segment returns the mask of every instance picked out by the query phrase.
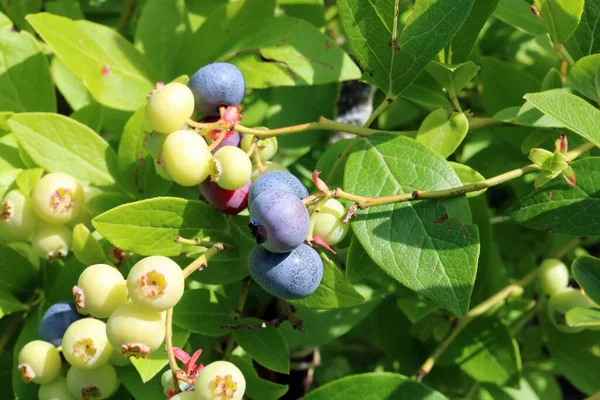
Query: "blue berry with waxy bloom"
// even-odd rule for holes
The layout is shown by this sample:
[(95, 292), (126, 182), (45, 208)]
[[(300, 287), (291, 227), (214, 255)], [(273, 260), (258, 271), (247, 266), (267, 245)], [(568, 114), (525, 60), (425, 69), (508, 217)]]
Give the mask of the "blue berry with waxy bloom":
[(196, 111), (206, 116), (215, 116), (219, 115), (219, 106), (239, 105), (242, 101), (245, 93), (245, 81), (243, 76), (239, 69), (232, 64), (226, 63), (212, 63), (201, 68), (191, 76), (188, 85), (194, 95)]
[(323, 263), (318, 253), (312, 247), (302, 243), (299, 247), (288, 253), (272, 253), (260, 246), (254, 246), (249, 258), (249, 270), (252, 277), (265, 291), (277, 297), (288, 300), (305, 298), (316, 291), (322, 279), (323, 273)]
[(279, 190), (295, 194), (299, 199), (303, 199), (308, 196), (308, 190), (302, 182), (292, 174), (284, 170), (274, 170), (262, 174), (253, 182), (248, 201), (249, 205), (252, 205), (253, 201), (262, 193), (269, 190)]
[(78, 313), (75, 304), (72, 302), (58, 302), (49, 307), (43, 316), (39, 328), (39, 337), (43, 340), (52, 344), (57, 347), (61, 346), (63, 337), (65, 332), (70, 325), (85, 316)]
[(279, 190), (269, 190), (257, 197), (250, 207), (250, 222), (249, 226), (257, 244), (272, 252), (281, 253), (292, 251), (303, 243), (309, 231), (310, 221), (308, 210), (301, 200), (295, 194)]

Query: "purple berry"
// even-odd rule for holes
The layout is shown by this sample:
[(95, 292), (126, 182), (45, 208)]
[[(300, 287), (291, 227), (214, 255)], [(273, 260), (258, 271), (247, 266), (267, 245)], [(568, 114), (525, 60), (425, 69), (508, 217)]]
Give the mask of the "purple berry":
[(289, 253), (272, 253), (260, 246), (255, 246), (249, 257), (249, 270), (252, 277), (266, 292), (283, 299), (300, 299), (308, 296), (315, 292), (321, 281), (323, 274), (323, 266), (322, 261), (318, 253), (308, 245), (302, 244)]
[(253, 202), (259, 195), (268, 190), (279, 190), (295, 194), (299, 199), (303, 199), (308, 196), (308, 191), (301, 181), (292, 174), (283, 170), (273, 170), (260, 175), (255, 181), (251, 189), (248, 201), (249, 206), (251, 206)]
[(250, 208), (250, 227), (257, 243), (262, 245), (266, 249), (272, 252), (283, 253), (292, 251), (303, 243), (309, 231), (310, 219), (307, 208), (295, 194), (279, 190), (269, 190), (257, 197)]
[[(224, 139), (212, 150), (212, 155), (219, 149), (225, 146), (234, 146), (238, 148), (244, 134), (234, 131), (228, 131)], [(212, 139), (215, 140), (219, 137), (220, 131), (213, 131), (218, 133), (215, 135), (211, 134)]]
[(194, 95), (196, 111), (206, 116), (212, 116), (219, 115), (219, 106), (237, 105), (241, 103), (245, 93), (245, 81), (243, 75), (237, 67), (228, 63), (212, 63), (201, 68), (191, 76), (188, 85)]
[(57, 347), (61, 345), (63, 336), (68, 327), (74, 322), (84, 317), (80, 314), (79, 314), (73, 302), (60, 302), (52, 305), (45, 313), (42, 318), (39, 328), (39, 335), (41, 339), (52, 344)]
[(209, 178), (200, 185), (201, 193), (205, 200), (217, 210), (225, 214), (235, 215), (245, 209), (247, 205), (248, 194), (251, 186), (251, 179), (241, 188), (234, 190), (227, 190), (222, 188), (215, 182), (211, 182)]

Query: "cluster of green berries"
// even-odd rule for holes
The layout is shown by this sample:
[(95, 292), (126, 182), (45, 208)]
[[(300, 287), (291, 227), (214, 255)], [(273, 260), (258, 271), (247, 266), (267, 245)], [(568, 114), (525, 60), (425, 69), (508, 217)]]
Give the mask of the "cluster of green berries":
[(85, 198), (83, 187), (76, 179), (68, 174), (60, 172), (54, 172), (43, 176), (29, 194), (17, 188), (8, 192), (0, 204), (0, 236), (11, 242), (28, 242), (37, 256), (50, 261), (67, 256), (72, 243), (72, 230), (70, 226), (79, 220), (83, 213)]
[(547, 307), (548, 316), (553, 325), (559, 330), (566, 333), (577, 333), (582, 331), (586, 328), (569, 326), (566, 320), (566, 313), (570, 310), (576, 308), (583, 308), (598, 307), (594, 302), (589, 299), (581, 290), (569, 287), (569, 269), (563, 262), (557, 259), (546, 259), (541, 264), (539, 270), (539, 288), (542, 293), (549, 296)]

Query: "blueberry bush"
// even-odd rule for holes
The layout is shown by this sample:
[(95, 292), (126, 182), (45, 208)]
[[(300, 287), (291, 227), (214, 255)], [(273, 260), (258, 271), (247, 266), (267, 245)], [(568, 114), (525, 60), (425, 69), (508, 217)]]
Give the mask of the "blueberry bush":
[(21, 400), (126, 399), (150, 400), (399, 399), (584, 399), (600, 392), (600, 161), (600, 0), (1, 0), (0, 5), (0, 360), (3, 397)]

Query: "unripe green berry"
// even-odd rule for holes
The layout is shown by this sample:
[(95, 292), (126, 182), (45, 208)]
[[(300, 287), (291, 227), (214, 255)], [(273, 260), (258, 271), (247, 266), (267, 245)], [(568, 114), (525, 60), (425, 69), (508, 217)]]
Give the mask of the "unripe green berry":
[(62, 346), (63, 354), (65, 358), (74, 368), (91, 370), (98, 368), (108, 363), (113, 351), (113, 348), (108, 340), (106, 332), (106, 324), (102, 321), (90, 318), (85, 318), (75, 322), (68, 327), (63, 337)]
[(194, 131), (190, 130), (179, 130), (168, 135), (163, 146), (162, 160), (168, 173), (173, 180), (180, 185), (185, 186), (194, 186), (199, 184), (207, 178), (210, 172), (210, 162), (212, 155), (204, 138)]
[(121, 273), (115, 268), (106, 264), (95, 264), (85, 269), (80, 276), (78, 281), (77, 286), (73, 287), (73, 293), (75, 297), (75, 303), (79, 311), (88, 313), (97, 318), (108, 318), (116, 308), (126, 303), (128, 299), (126, 284), (125, 280)]
[(65, 258), (68, 254), (70, 248), (72, 244), (72, 231), (66, 225), (54, 225), (45, 223), (41, 223), (34, 235), (32, 239), (32, 246), (37, 256), (50, 261), (60, 258)]
[(113, 351), (109, 360), (109, 363), (116, 367), (123, 367), (131, 364), (131, 361), (122, 354), (119, 348), (115, 348), (113, 345)]
[(562, 290), (568, 286), (569, 280), (569, 271), (566, 265), (561, 260), (555, 259), (545, 259), (540, 266), (538, 275), (540, 287), (542, 292), (548, 295), (552, 295)]
[(583, 308), (590, 308), (590, 303), (587, 297), (578, 290), (571, 288), (565, 288), (551, 296), (547, 304), (548, 316), (555, 327), (562, 332), (571, 333), (575, 333), (583, 331), (586, 328), (580, 327), (571, 327), (566, 325), (565, 314), (571, 309), (580, 307)]
[(38, 392), (38, 400), (76, 400), (72, 395), (68, 389), (66, 378), (62, 376), (58, 376), (55, 380), (49, 383), (41, 385)]
[(19, 190), (13, 190), (8, 193), (0, 204), (0, 234), (6, 239), (11, 241), (18, 240), (26, 240), (31, 236), (40, 224), (40, 219), (34, 210), (33, 205), (33, 201)]
[[(265, 139), (259, 139), (257, 142), (257, 147), (259, 156), (262, 162), (267, 161), (274, 157), (278, 149), (278, 142), (276, 137), (272, 137)], [(244, 152), (248, 152), (251, 148), (252, 142), (255, 136), (250, 134), (245, 134), (242, 139), (240, 146)]]
[(312, 213), (311, 217), (314, 221), (314, 228), (313, 235), (321, 237), (328, 245), (335, 245), (342, 241), (346, 235), (349, 229), (349, 224), (342, 221), (345, 219), (347, 213), (345, 208), (337, 199), (329, 199), (321, 208), (318, 213)]
[(175, 306), (181, 298), (183, 294), (185, 282), (183, 272), (179, 265), (167, 257), (161, 256), (151, 256), (143, 259), (136, 263), (129, 272), (127, 280), (127, 287), (130, 298), (133, 302), (150, 311), (163, 311)]
[(35, 340), (26, 344), (20, 351), (18, 357), (18, 370), (23, 381), (27, 383), (33, 381), (34, 383), (43, 384), (50, 383), (59, 376), (61, 369), (61, 359), (58, 350), (51, 344), (47, 342), (39, 340)]
[(197, 376), (195, 390), (197, 400), (242, 400), (246, 386), (246, 382), (244, 376), (237, 366), (227, 361), (216, 361), (204, 367)]
[(222, 188), (228, 190), (235, 190), (240, 188), (246, 184), (250, 178), (252, 170), (252, 164), (250, 159), (244, 151), (237, 147), (231, 146), (224, 146), (215, 152), (211, 164), (211, 180), (216, 183)]
[(182, 129), (188, 119), (192, 116), (194, 109), (194, 98), (190, 89), (185, 85), (176, 82), (172, 82), (152, 92), (148, 99), (145, 111), (145, 116), (152, 129), (163, 134), (168, 134), (177, 130)]
[(83, 209), (85, 198), (83, 189), (79, 182), (69, 174), (59, 172), (55, 172), (46, 175), (38, 181), (31, 194), (33, 203), (33, 207), (38, 216), (43, 220), (51, 224), (65, 224), (71, 221), (77, 217)]
[(159, 132), (150, 132), (146, 137), (145, 143), (151, 156), (153, 160), (156, 173), (164, 179), (169, 181), (173, 181), (173, 179), (170, 175), (166, 169), (162, 154), (163, 152), (163, 146), (166, 139), (168, 135), (157, 133)]
[(184, 391), (186, 392), (181, 392), (171, 398), (170, 400), (195, 400), (197, 399), (196, 395), (194, 391)]
[(118, 389), (119, 382), (115, 368), (110, 364), (106, 364), (94, 370), (83, 370), (73, 367), (69, 369), (66, 379), (68, 388), (71, 394), (78, 399), (87, 400), (99, 400), (108, 398)]
[(111, 344), (115, 349), (119, 349), (122, 354), (127, 358), (133, 357), (138, 358), (145, 358), (158, 349), (162, 344), (165, 338), (165, 312), (150, 311), (146, 308), (135, 303), (128, 303), (121, 306), (115, 310), (108, 320), (106, 327), (106, 333)]

